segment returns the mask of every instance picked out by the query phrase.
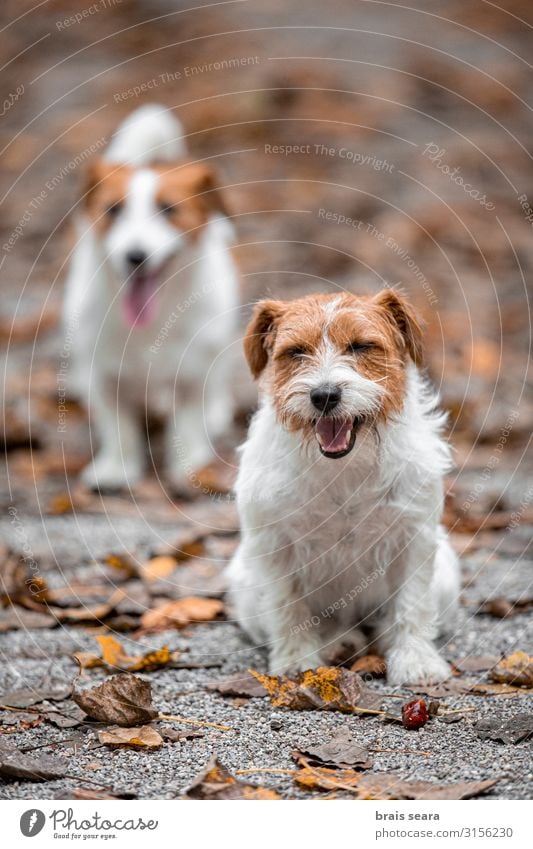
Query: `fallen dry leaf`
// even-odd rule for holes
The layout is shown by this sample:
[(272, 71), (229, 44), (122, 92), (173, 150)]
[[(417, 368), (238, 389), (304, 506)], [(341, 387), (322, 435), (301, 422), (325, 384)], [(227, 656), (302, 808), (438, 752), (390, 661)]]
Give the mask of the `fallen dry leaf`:
[(58, 759), (45, 755), (29, 755), (12, 746), (0, 741), (0, 777), (5, 778), (12, 778), (24, 781), (41, 781), (52, 780), (65, 777), (67, 767)]
[(453, 800), (467, 799), (483, 794), (496, 785), (499, 779), (492, 779), (481, 781), (467, 781), (441, 785), (425, 781), (403, 781), (392, 775), (371, 775), (365, 774), (360, 777), (358, 785), (359, 798), (374, 799)]
[(359, 674), (360, 675), (368, 675), (376, 678), (385, 676), (386, 672), (386, 663), (384, 658), (379, 655), (368, 654), (362, 657), (357, 660), (351, 665), (350, 670)]
[(374, 765), (367, 750), (354, 741), (348, 728), (342, 728), (327, 741), (309, 745), (294, 754), (297, 761), (303, 756), (313, 762), (318, 762), (322, 766), (332, 767), (344, 769), (355, 767), (359, 769), (369, 769)]
[(141, 749), (159, 749), (163, 744), (163, 738), (153, 726), (149, 725), (144, 725), (131, 728), (116, 726), (98, 732), (98, 738), (101, 743), (110, 746), (124, 746)]
[(184, 795), (191, 799), (214, 800), (234, 799), (247, 800), (280, 800), (281, 798), (276, 791), (266, 788), (245, 783), (237, 780), (218, 760), (214, 754), (202, 772), (187, 789)]
[(508, 719), (501, 717), (491, 717), (479, 720), (474, 726), (477, 736), (483, 739), (488, 739), (508, 744), (516, 744), (533, 736), (533, 714), (524, 713), (520, 713)]
[(498, 664), (500, 657), (491, 655), (477, 656), (471, 655), (454, 662), (454, 667), (461, 672), (473, 672), (471, 673), (486, 671), (492, 668)]
[(164, 740), (171, 742), (180, 742), (189, 739), (201, 738), (205, 736), (204, 732), (193, 730), (180, 730), (170, 727), (165, 726), (160, 728), (160, 732)]
[(352, 791), (356, 786), (362, 774), (352, 769), (339, 769), (319, 766), (315, 766), (308, 764), (304, 761), (300, 761), (303, 765), (301, 769), (296, 772), (294, 776), (294, 780), (301, 788), (309, 790), (348, 790)]
[(533, 657), (522, 651), (517, 651), (501, 661), (495, 668), (491, 670), (489, 677), (495, 682), (512, 685), (519, 687), (533, 688)]
[(141, 618), (141, 627), (148, 631), (158, 631), (173, 628), (182, 628), (193, 622), (204, 622), (211, 621), (218, 617), (223, 611), (223, 601), (216, 599), (192, 596), (165, 603), (160, 606), (145, 612)]
[(17, 554), (4, 547), (0, 553), (1, 566), (0, 575), (0, 600), (5, 605), (19, 604), (31, 610), (41, 611), (47, 595), (47, 584), (43, 577), (29, 568), (25, 560)]
[(157, 717), (158, 713), (152, 703), (151, 684), (129, 673), (124, 673), (112, 677), (99, 686), (80, 691), (74, 691), (72, 698), (85, 712), (90, 717), (101, 722), (109, 723), (125, 727), (145, 724)]
[(234, 696), (238, 697), (242, 696), (250, 698), (257, 697), (266, 697), (268, 694), (263, 684), (251, 673), (247, 671), (237, 673), (225, 679), (207, 684), (206, 689), (214, 691), (226, 696)]
[(487, 600), (478, 612), (491, 615), (497, 618), (506, 618), (518, 615), (526, 612), (533, 607), (533, 598), (529, 597), (519, 599), (514, 601), (501, 597), (498, 597)]
[(369, 707), (369, 702), (363, 697), (369, 693), (373, 701), (376, 695), (365, 688), (362, 680), (358, 674), (342, 668), (330, 667), (320, 667), (315, 670), (308, 670), (298, 674), (294, 679), (287, 676), (270, 676), (249, 670), (266, 689), (274, 707), (285, 707), (295, 710), (337, 710), (345, 712), (378, 712), (379, 708)]
[[(110, 800), (137, 799), (136, 795), (132, 793), (114, 794), (110, 792), (101, 791), (91, 788), (77, 788), (73, 790), (73, 798), (79, 800)], [(62, 794), (60, 798), (64, 798)]]
[(140, 577), (149, 582), (152, 582), (167, 577), (173, 573), (179, 563), (176, 558), (169, 555), (162, 555), (154, 557), (141, 565), (139, 572)]
[[(100, 645), (102, 653), (100, 658), (93, 658), (111, 669), (129, 672), (136, 672), (141, 671), (146, 672), (153, 671), (168, 665), (175, 658), (175, 654), (171, 652), (167, 646), (149, 652), (143, 655), (130, 656), (126, 654), (120, 642), (110, 635), (103, 635), (95, 638)], [(86, 664), (91, 662), (90, 656), (83, 658)], [(93, 661), (91, 665), (96, 665)]]

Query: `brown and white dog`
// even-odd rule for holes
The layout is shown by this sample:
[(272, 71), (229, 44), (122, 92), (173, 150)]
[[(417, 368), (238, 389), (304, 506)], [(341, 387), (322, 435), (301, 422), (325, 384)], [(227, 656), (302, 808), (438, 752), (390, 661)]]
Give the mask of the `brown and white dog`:
[(264, 301), (257, 305), (243, 344), (252, 375), (260, 379), (261, 402), (244, 445), (236, 488), (242, 531), (241, 543), (229, 569), (231, 598), (238, 622), (258, 644), (268, 645), (272, 673), (320, 666), (344, 643), (356, 653), (366, 647), (361, 628), (370, 632), (376, 648), (386, 656), (389, 681), (396, 684), (415, 681), (436, 681), (448, 677), (450, 669), (431, 642), (438, 632), (452, 623), (458, 596), (458, 563), (440, 523), (443, 504), (443, 476), (450, 463), (449, 449), (441, 434), (445, 417), (435, 409), (437, 401), (421, 373), (422, 335), (417, 317), (405, 298), (390, 288), (371, 298), (348, 294), (311, 296), (290, 302)]
[(91, 164), (82, 212), (77, 221), (77, 241), (70, 264), (64, 306), (65, 338), (71, 339), (70, 386), (87, 405), (97, 430), (98, 454), (82, 475), (89, 486), (114, 488), (135, 482), (143, 473), (146, 461), (142, 419), (149, 410), (166, 417), (165, 475), (175, 486), (187, 488), (195, 471), (213, 458), (212, 442), (226, 429), (232, 418), (231, 361), (226, 354), (234, 338), (238, 300), (236, 271), (230, 253), (232, 232), (212, 167), (186, 158), (182, 127), (170, 111), (154, 104), (137, 109), (117, 131), (102, 158)]

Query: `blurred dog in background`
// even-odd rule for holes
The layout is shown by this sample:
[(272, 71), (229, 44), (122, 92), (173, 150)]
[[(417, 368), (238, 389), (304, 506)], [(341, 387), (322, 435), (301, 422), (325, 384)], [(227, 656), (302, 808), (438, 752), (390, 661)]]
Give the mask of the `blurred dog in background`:
[(66, 289), (63, 318), (65, 328), (76, 328), (72, 353), (71, 389), (88, 407), (97, 432), (98, 453), (82, 474), (85, 484), (95, 488), (119, 488), (133, 483), (143, 475), (147, 457), (142, 418), (151, 411), (166, 419), (165, 474), (174, 487), (187, 489), (194, 472), (214, 459), (212, 444), (230, 425), (233, 413), (229, 358), (225, 355), (235, 337), (238, 278), (230, 252), (233, 234), (213, 169), (208, 164), (187, 160), (182, 128), (171, 112), (157, 105), (146, 105), (133, 112), (114, 135), (102, 158), (90, 164), (82, 212), (77, 221), (77, 241), (71, 260)]

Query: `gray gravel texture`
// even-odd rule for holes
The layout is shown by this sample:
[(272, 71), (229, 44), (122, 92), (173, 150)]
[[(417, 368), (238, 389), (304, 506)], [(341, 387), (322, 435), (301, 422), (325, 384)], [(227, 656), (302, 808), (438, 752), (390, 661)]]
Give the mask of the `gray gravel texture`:
[[(40, 751), (64, 756), (69, 778), (42, 783), (11, 781), (0, 782), (0, 798), (71, 798), (74, 788), (101, 786), (147, 798), (177, 798), (214, 752), (231, 771), (258, 769), (245, 775), (246, 780), (277, 789), (285, 798), (309, 798), (309, 793), (297, 789), (290, 774), (260, 771), (266, 768), (293, 769), (292, 750), (329, 738), (339, 728), (349, 726), (355, 740), (372, 751), (375, 773), (391, 773), (401, 779), (422, 779), (438, 783), (495, 778), (500, 780), (487, 798), (530, 798), (533, 785), (531, 741), (510, 745), (478, 739), (473, 728), (477, 720), (497, 714), (508, 718), (533, 708), (533, 696), (526, 692), (513, 696), (461, 696), (446, 698), (446, 708), (475, 708), (451, 724), (437, 718), (418, 731), (409, 731), (380, 717), (360, 717), (326, 712), (274, 710), (267, 698), (237, 699), (205, 691), (205, 684), (249, 667), (265, 670), (265, 652), (249, 645), (233, 622), (221, 621), (143, 637), (138, 644), (119, 634), (126, 648), (136, 652), (165, 645), (181, 650), (200, 660), (220, 663), (220, 668), (156, 671), (145, 676), (152, 684), (155, 703), (162, 713), (230, 726), (230, 732), (203, 727), (204, 737), (165, 745), (160, 751), (111, 750), (100, 746), (92, 728), (59, 729), (46, 722), (36, 728), (6, 735), (2, 739), (26, 749), (48, 745)], [(468, 583), (457, 632), (442, 650), (450, 660), (478, 654), (507, 654), (518, 648), (532, 647), (533, 615), (527, 613), (504, 621), (475, 614), (477, 600), (505, 581), (511, 581), (515, 590), (527, 583), (531, 563), (521, 568), (505, 558), (480, 567), (484, 560), (479, 551), (472, 557), (462, 558)], [(71, 678), (77, 670), (70, 656), (76, 650), (97, 650), (97, 645), (89, 629), (64, 627), (48, 631), (11, 632), (0, 636), (1, 655), (0, 690), (36, 685), (46, 670)], [(51, 517), (43, 522), (49, 538), (60, 552), (67, 539), (70, 555), (82, 550), (87, 538), (95, 540), (96, 557), (116, 544), (106, 518), (79, 515), (77, 532), (70, 519)], [(145, 528), (141, 534), (128, 521), (114, 525), (140, 554), (152, 547)], [(103, 566), (93, 562), (65, 568), (63, 578), (76, 574), (102, 573)], [(152, 529), (152, 544), (173, 536), (174, 526), (162, 523)], [(369, 686), (405, 700), (413, 696), (406, 690), (391, 690), (385, 682), (373, 681)], [(100, 683), (107, 676), (99, 669), (84, 671), (82, 685)], [(29, 542), (44, 554), (43, 536), (34, 523)], [(165, 722), (180, 730), (191, 730), (194, 726)], [(486, 680), (485, 675), (476, 675), (476, 680)], [(6, 537), (12, 530), (5, 525)], [(0, 717), (5, 723), (6, 711)]]

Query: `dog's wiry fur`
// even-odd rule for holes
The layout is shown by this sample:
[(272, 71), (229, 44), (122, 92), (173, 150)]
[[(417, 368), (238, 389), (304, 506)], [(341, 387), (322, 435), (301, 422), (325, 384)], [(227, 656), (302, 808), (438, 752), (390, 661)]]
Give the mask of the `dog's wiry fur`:
[(224, 352), (234, 339), (237, 293), (237, 276), (230, 253), (232, 233), (214, 173), (208, 164), (186, 160), (181, 126), (170, 111), (151, 104), (135, 111), (118, 130), (102, 157), (91, 164), (77, 229), (77, 241), (70, 265), (64, 305), (65, 335), (71, 339), (70, 388), (88, 405), (97, 434), (98, 454), (82, 475), (87, 485), (117, 487), (135, 482), (144, 472), (147, 455), (142, 428), (147, 409), (166, 418), (166, 453), (164, 475), (179, 487), (187, 487), (192, 472), (213, 459), (212, 442), (228, 427), (233, 414), (230, 371)]
[[(450, 670), (433, 645), (433, 638), (453, 621), (458, 595), (458, 563), (440, 523), (443, 501), (443, 476), (450, 463), (449, 449), (441, 434), (444, 418), (436, 409), (436, 400), (420, 371), (422, 342), (420, 326), (410, 305), (394, 290), (386, 290), (373, 298), (346, 294), (311, 296), (290, 302), (265, 301), (258, 304), (245, 338), (245, 351), (252, 373), (260, 379), (261, 403), (243, 448), (236, 490), (242, 529), (241, 543), (229, 569), (230, 595), (236, 618), (256, 643), (268, 645), (272, 673), (322, 665), (345, 642), (355, 654), (365, 647), (363, 632), (370, 633), (375, 648), (386, 656), (389, 682), (436, 681), (446, 678)], [(325, 385), (342, 391), (335, 409), (318, 413), (310, 392)]]

